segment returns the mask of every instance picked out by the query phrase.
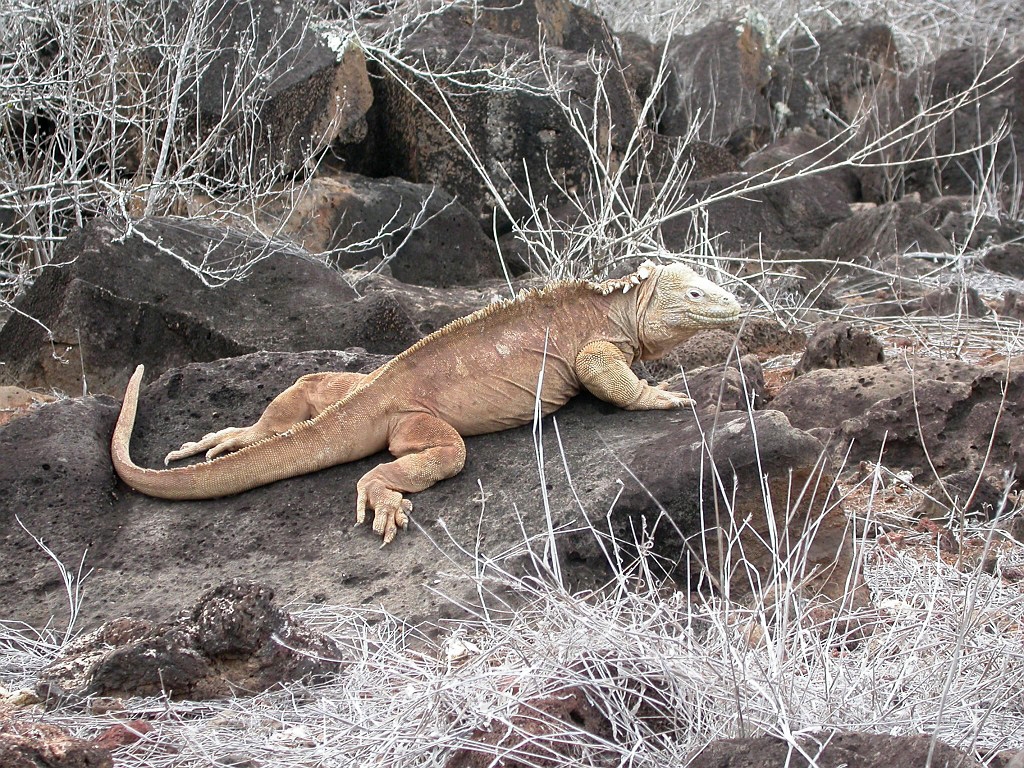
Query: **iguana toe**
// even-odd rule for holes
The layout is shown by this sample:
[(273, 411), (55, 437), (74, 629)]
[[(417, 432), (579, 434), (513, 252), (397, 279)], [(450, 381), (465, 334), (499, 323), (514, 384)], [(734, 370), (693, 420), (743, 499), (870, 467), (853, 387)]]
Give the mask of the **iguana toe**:
[(249, 427), (229, 427), (219, 431), (206, 434), (198, 441), (184, 443), (179, 449), (168, 453), (164, 460), (165, 465), (173, 461), (205, 452), (206, 460), (212, 459), (224, 453), (239, 450), (271, 435), (255, 426)]
[[(408, 525), (408, 514), (412, 508), (412, 503), (403, 497), (397, 509), (375, 510), (374, 529), (377, 533), (381, 533), (383, 537), (382, 547), (392, 542), (396, 536), (399, 528), (405, 529)], [(378, 523), (382, 520), (383, 524)]]
[(399, 492), (386, 487), (379, 479), (364, 482), (361, 480), (357, 485), (357, 524), (364, 522), (367, 508), (374, 510), (373, 530), (383, 537), (384, 546), (394, 540), (399, 528), (406, 528), (408, 523), (408, 514), (412, 509), (412, 503)]
[(170, 452), (164, 457), (164, 464), (166, 465), (174, 461), (192, 456), (204, 450), (203, 440), (200, 441), (186, 442), (178, 449)]

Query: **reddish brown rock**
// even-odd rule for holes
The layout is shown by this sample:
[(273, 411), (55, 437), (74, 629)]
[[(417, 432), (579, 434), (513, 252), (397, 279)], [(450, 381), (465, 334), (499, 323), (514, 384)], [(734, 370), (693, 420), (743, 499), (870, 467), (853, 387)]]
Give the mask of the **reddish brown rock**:
[(114, 768), (113, 758), (108, 750), (100, 746), (71, 736), (55, 726), (39, 722), (27, 722), (0, 718), (0, 765), (4, 768)]
[[(934, 768), (981, 768), (982, 764), (963, 752), (940, 741), (936, 743), (927, 735), (897, 736), (847, 731), (820, 731), (796, 737), (799, 748), (784, 739), (768, 736), (715, 740), (686, 763), (693, 768), (776, 768), (783, 766), (794, 768), (909, 768), (930, 765)], [(815, 756), (812, 762), (808, 755)]]
[(126, 723), (119, 723), (110, 727), (93, 740), (94, 745), (103, 749), (111, 750), (137, 742), (153, 729), (147, 721), (141, 720), (133, 720)]
[[(578, 687), (570, 687), (543, 697), (524, 701), (511, 716), (508, 724), (498, 722), (488, 729), (479, 728), (468, 737), (474, 746), (457, 750), (445, 764), (446, 768), (553, 768), (575, 763), (584, 756), (576, 735), (581, 731), (594, 735), (593, 743), (586, 746), (589, 758), (602, 741), (613, 738), (612, 728), (606, 716), (588, 700), (585, 690)], [(566, 739), (567, 732), (573, 735)]]
[(832, 369), (882, 364), (885, 360), (883, 346), (880, 340), (868, 331), (855, 328), (847, 322), (837, 321), (830, 321), (818, 325), (807, 343), (807, 349), (797, 364), (794, 373), (799, 375), (818, 368)]

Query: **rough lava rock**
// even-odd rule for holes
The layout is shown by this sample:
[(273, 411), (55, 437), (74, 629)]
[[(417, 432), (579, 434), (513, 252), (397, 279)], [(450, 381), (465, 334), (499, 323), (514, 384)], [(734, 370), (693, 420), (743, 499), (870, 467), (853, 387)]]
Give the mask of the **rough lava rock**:
[[(764, 180), (778, 175), (787, 177), (842, 163), (847, 154), (841, 145), (831, 143), (819, 137), (812, 131), (797, 130), (784, 136), (743, 160), (742, 169), (749, 174), (764, 174)], [(858, 201), (860, 196), (860, 182), (851, 169), (841, 167), (823, 172), (817, 171), (815, 175), (829, 183), (821, 188), (822, 193), (828, 195), (830, 199), (850, 204)]]
[(849, 463), (882, 461), (887, 467), (911, 470), (917, 479), (926, 482), (965, 470), (980, 472), (991, 443), (991, 454), (986, 469), (993, 474), (1007, 469), (1019, 478), (1024, 474), (1024, 454), (1019, 437), (1024, 431), (1024, 366), (1019, 363), (979, 366), (957, 361), (906, 358), (874, 366), (848, 369), (811, 371), (786, 384), (769, 405), (786, 413), (795, 426), (812, 432), (833, 447), (836, 460), (847, 455)]
[[(868, 162), (859, 169), (865, 199), (881, 202), (906, 193), (918, 192), (926, 199), (948, 194), (969, 195), (986, 186), (987, 168), (1019, 167), (1024, 165), (1024, 65), (1018, 52), (967, 46), (946, 51), (935, 60), (906, 75), (890, 88), (878, 90), (877, 119), (865, 123), (859, 139), (865, 145), (907, 123), (912, 125), (915, 117), (943, 103), (958, 106), (924, 136), (907, 136), (904, 128), (901, 140), (886, 142), (886, 149), (868, 158)], [(973, 161), (972, 149), (989, 141), (1004, 120), (1009, 129), (993, 149), (986, 147), (984, 165)], [(1019, 192), (1010, 184), (1002, 204), (1011, 206)], [(911, 163), (895, 175), (887, 164), (895, 160)], [(972, 160), (964, 162), (964, 153)]]
[(57, 726), (41, 722), (27, 722), (0, 717), (0, 764), (5, 768), (113, 768), (114, 762), (110, 752), (106, 749), (70, 735)]
[(814, 258), (836, 263), (877, 264), (882, 258), (911, 251), (934, 253), (952, 253), (952, 245), (923, 217), (920, 203), (908, 200), (878, 206), (859, 211), (849, 218), (834, 225), (827, 231), (814, 251)]
[[(367, 134), (366, 113), (374, 101), (362, 49), (356, 44), (348, 43), (340, 55), (322, 38), (304, 6), (294, 0), (246, 0), (242, 2), (212, 2), (209, 15), (199, 21), (216, 47), (196, 85), (200, 124), (211, 125), (225, 120), (237, 123), (235, 95), (254, 75), (251, 61), (246, 67), (241, 51), (252, 51), (253, 60), (266, 70), (260, 73), (267, 86), (265, 97), (259, 104), (259, 133), (256, 137), (257, 157), (266, 170), (288, 173), (298, 170), (317, 151), (336, 141), (341, 143), (357, 141)], [(203, 8), (190, 2), (173, 2), (163, 11), (167, 24), (185, 28), (193, 12)]]
[(807, 343), (807, 349), (795, 367), (794, 374), (798, 376), (818, 368), (833, 369), (881, 364), (885, 361), (883, 346), (878, 338), (866, 330), (854, 328), (850, 323), (842, 321), (830, 321), (819, 324)]
[[(708, 204), (692, 217), (677, 217), (664, 222), (661, 229), (667, 248), (685, 253), (692, 242), (694, 229), (707, 225), (708, 234), (722, 251), (740, 251), (749, 246), (783, 249), (811, 250), (829, 229), (850, 217), (846, 191), (840, 191), (833, 178), (814, 175), (790, 179), (775, 186), (731, 196)], [(746, 183), (751, 174), (734, 174), (721, 175), (689, 182), (686, 189), (695, 202)]]
[(396, 178), (373, 179), (358, 175), (335, 172), (308, 181), (282, 204), (260, 210), (261, 225), (267, 233), (288, 237), (310, 252), (327, 254), (332, 264), (346, 269), (362, 265), (376, 266), (386, 258), (389, 273), (404, 283), (446, 287), (451, 285), (472, 284), (501, 273), (494, 242), (485, 236), (474, 216), (441, 188), (427, 184), (416, 184)]
[(988, 316), (990, 312), (977, 290), (971, 286), (962, 287), (954, 285), (950, 285), (945, 287), (926, 292), (920, 298), (919, 302), (912, 302), (907, 304), (908, 308), (913, 307), (915, 303), (919, 305), (919, 314), (926, 316), (952, 316), (983, 317)]
[[(784, 739), (767, 735), (714, 741), (686, 763), (692, 768), (802, 768), (918, 768), (929, 764), (934, 768), (981, 768), (981, 764), (965, 753), (940, 741), (934, 744), (928, 735), (898, 736), (847, 731), (819, 731), (798, 736), (799, 750)], [(814, 756), (814, 761), (808, 760), (807, 755)]]
[[(557, 72), (554, 97), (549, 83), (533, 63), (538, 59), (537, 38), (507, 34), (508, 24), (475, 25), (472, 18), (454, 6), (430, 16), (403, 40), (402, 57), (414, 67), (438, 73), (428, 81), (394, 69), (381, 73), (375, 86), (378, 156), (389, 160), (375, 175), (395, 175), (419, 183), (436, 183), (452, 194), (490, 231), (498, 195), (516, 219), (534, 213), (524, 196), (528, 188), (536, 200), (564, 199), (563, 189), (584, 189), (589, 177), (590, 157), (584, 144), (575, 134), (560, 103), (569, 103), (581, 122), (596, 129), (598, 144), (622, 153), (637, 124), (632, 92), (621, 72), (614, 67), (602, 78), (595, 73), (590, 57), (603, 58), (600, 46), (589, 46), (584, 53), (548, 44), (545, 53), (548, 67)], [(462, 128), (494, 186), (487, 185), (448, 128), (428, 113), (428, 109)], [(517, 68), (529, 87), (513, 88), (483, 72), (510, 65)], [(498, 14), (522, 12), (513, 8), (492, 11)], [(499, 230), (508, 224), (499, 215)], [(444, 72), (461, 73), (448, 80)]]
[[(290, 351), (358, 346), (379, 353), (396, 354), (420, 338), (420, 333), (392, 295), (376, 294), (360, 301), (342, 276), (297, 249), (270, 248), (262, 241), (212, 223), (160, 218), (140, 221), (128, 238), (107, 220), (97, 220), (67, 239), (57, 254), (56, 263), (71, 262), (46, 269), (15, 304), (19, 311), (0, 330), (0, 382), (55, 389), (72, 394), (83, 392), (83, 370), (91, 392), (120, 393), (136, 364), (144, 363), (153, 374), (196, 360), (211, 360), (266, 349)], [(177, 259), (193, 264), (237, 265), (250, 260), (255, 262), (245, 279), (211, 289)], [(54, 333), (52, 341), (42, 326), (28, 318), (36, 318)]]
[(322, 680), (336, 673), (343, 657), (341, 648), (321, 632), (307, 626), (274, 605), (272, 588), (237, 578), (204, 593), (188, 615), (156, 627), (144, 621), (125, 618), (114, 620), (70, 643), (38, 676), (37, 691), (51, 705), (92, 696), (141, 696), (165, 694), (173, 698), (202, 699), (224, 697), (243, 692), (259, 692), (282, 683), (303, 679)]
[(901, 69), (901, 57), (891, 28), (885, 24), (870, 22), (866, 23), (844, 23), (832, 29), (818, 32), (814, 35), (797, 35), (777, 60), (773, 69), (770, 93), (773, 110), (784, 115), (787, 127), (810, 126), (824, 136), (831, 136), (858, 119), (864, 106), (870, 104), (877, 88), (893, 86)]
[[(415, 624), (461, 614), (448, 599), (478, 601), (467, 551), (493, 558), (518, 574), (534, 573), (539, 565), (523, 549), (527, 539), (539, 554), (549, 548), (547, 508), (568, 589), (595, 588), (609, 576), (605, 539), (610, 524), (627, 557), (638, 539), (678, 581), (721, 583), (721, 567), (703, 541), (733, 532), (731, 520), (749, 522), (740, 539), (767, 528), (762, 477), (768, 474), (773, 510), (784, 517), (799, 486), (811, 489), (780, 525), (796, 536), (827, 509), (812, 548), (820, 589), (831, 594), (845, 582), (850, 552), (842, 510), (828, 503), (830, 476), (821, 443), (791, 426), (781, 413), (714, 412), (703, 402), (697, 426), (693, 412), (627, 412), (583, 394), (542, 424), (536, 438), (528, 427), (469, 439), (465, 471), (415, 496), (411, 527), (384, 549), (368, 525), (354, 526), (355, 482), (382, 457), (378, 456), (262, 487), (236, 496), (199, 502), (174, 502), (144, 497), (117, 481), (109, 461), (109, 441), (118, 406), (109, 397), (85, 398), (44, 405), (0, 430), (0, 453), (13, 458), (0, 465), (0, 532), (0, 589), (12, 597), (4, 607), (11, 616), (38, 626), (63, 613), (67, 598), (57, 569), (15, 519), (41, 537), (63, 563), (84, 563), (89, 570), (79, 625), (87, 627), (126, 613), (148, 619), (165, 619), (167, 607), (198, 596), (206, 585), (241, 575), (271, 585), (283, 599), (385, 608)], [(257, 354), (173, 370), (143, 388), (131, 455), (142, 466), (161, 467), (164, 453), (213, 429), (253, 422), (276, 393), (310, 370), (372, 370), (381, 360), (343, 352)], [(748, 563), (768, 580), (780, 555), (753, 541), (745, 543)], [(689, 376), (691, 389), (718, 388), (719, 372)], [(700, 519), (716, 495), (722, 497), (717, 520)], [(735, 573), (734, 595), (749, 591), (748, 573)], [(501, 584), (494, 584), (495, 600), (504, 600)], [(538, 445), (546, 460), (538, 470)]]
[(726, 144), (737, 154), (742, 156), (759, 147), (770, 132), (772, 121), (766, 91), (771, 79), (774, 52), (763, 19), (720, 19), (691, 34), (674, 37), (665, 54), (671, 72), (664, 89), (666, 104), (658, 132), (669, 135), (686, 135), (693, 126), (699, 124), (698, 134), (701, 139)]

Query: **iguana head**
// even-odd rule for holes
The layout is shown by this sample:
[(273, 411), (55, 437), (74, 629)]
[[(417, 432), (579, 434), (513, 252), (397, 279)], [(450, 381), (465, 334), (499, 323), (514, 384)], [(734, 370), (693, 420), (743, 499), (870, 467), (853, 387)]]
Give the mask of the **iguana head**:
[(646, 260), (637, 271), (638, 309), (638, 337), (641, 344), (641, 358), (653, 359), (661, 356), (699, 331), (728, 324), (739, 316), (741, 307), (732, 294), (682, 264), (658, 265)]

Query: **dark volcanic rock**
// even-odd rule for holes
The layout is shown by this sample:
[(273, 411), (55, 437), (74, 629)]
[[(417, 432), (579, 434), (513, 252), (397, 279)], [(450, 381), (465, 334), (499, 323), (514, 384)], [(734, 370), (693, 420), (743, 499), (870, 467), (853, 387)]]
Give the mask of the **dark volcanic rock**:
[(737, 156), (744, 156), (761, 145), (771, 129), (771, 112), (765, 91), (770, 81), (773, 61), (769, 42), (761, 25), (752, 20), (720, 19), (691, 34), (674, 38), (667, 49), (666, 58), (671, 68), (665, 91), (666, 106), (658, 130), (666, 135), (686, 135), (693, 125), (701, 124), (697, 135), (704, 140), (727, 143)]
[(108, 750), (71, 736), (56, 726), (40, 722), (25, 722), (0, 718), (0, 764), (5, 768), (113, 768), (114, 761)]
[[(523, 196), (529, 191), (537, 201), (564, 199), (563, 189), (585, 189), (590, 180), (591, 159), (584, 142), (576, 136), (560, 103), (569, 105), (579, 122), (594, 129), (599, 145), (617, 152), (626, 148), (637, 122), (632, 92), (623, 75), (614, 66), (600, 79), (588, 57), (606, 60), (599, 47), (581, 52), (551, 45), (546, 48), (547, 65), (558, 75), (551, 85), (533, 63), (539, 58), (537, 39), (515, 36), (474, 23), (472, 16), (453, 6), (428, 18), (403, 40), (403, 57), (413, 67), (439, 73), (455, 70), (460, 76), (447, 80), (442, 74), (421, 79), (404, 70), (381, 72), (375, 87), (378, 127), (373, 138), (381, 145), (376, 156), (388, 159), (386, 167), (376, 169), (374, 175), (396, 175), (414, 182), (437, 184), (452, 194), (490, 231), (498, 196), (514, 218), (528, 217), (535, 212)], [(493, 186), (486, 183), (448, 128), (452, 123), (466, 134)], [(527, 88), (509, 87), (507, 81), (484, 74), (486, 68), (511, 67), (524, 80)], [(491, 25), (505, 31), (509, 25), (504, 21)], [(500, 229), (508, 223), (499, 217)], [(429, 111), (441, 116), (441, 123)]]
[[(969, 196), (951, 196), (938, 197), (930, 202), (924, 207), (924, 213), (943, 236), (959, 248), (974, 249), (988, 248), (994, 250), (1003, 245), (1020, 244), (1024, 239), (1024, 222), (1015, 221), (1008, 216), (986, 215), (979, 216), (976, 202)], [(993, 265), (989, 269), (997, 269)]]
[(848, 23), (816, 34), (813, 38), (808, 35), (800, 35), (793, 39), (773, 70), (770, 93), (775, 112), (783, 112), (788, 127), (810, 125), (825, 135), (832, 135), (843, 127), (856, 121), (864, 105), (870, 103), (876, 88), (892, 86), (901, 67), (900, 54), (890, 26), (878, 23)]
[[(765, 178), (778, 176), (788, 177), (843, 163), (847, 155), (843, 147), (829, 143), (810, 131), (794, 131), (746, 158), (741, 166), (748, 174), (764, 174)], [(828, 183), (820, 187), (821, 193), (829, 195), (830, 199), (847, 203), (858, 202), (860, 195), (860, 181), (851, 169), (840, 167), (824, 172), (817, 173), (817, 177)]]
[(487, 29), (534, 44), (541, 34), (548, 45), (582, 53), (596, 51), (605, 56), (611, 56), (615, 50), (615, 44), (610, 31), (604, 19), (587, 8), (567, 0), (496, 0), (483, 6), (458, 6), (457, 10), (464, 21)]
[(928, 316), (951, 316), (982, 317), (989, 315), (989, 310), (976, 289), (970, 286), (950, 286), (927, 292), (920, 299), (920, 314)]
[(794, 424), (823, 438), (845, 455), (850, 442), (849, 462), (880, 460), (888, 466), (909, 470), (925, 481), (964, 470), (997, 472), (1006, 469), (1020, 477), (1024, 471), (1024, 454), (1018, 437), (1024, 429), (1024, 369), (1021, 365), (980, 367), (961, 362), (917, 359), (888, 362), (884, 365), (850, 369), (812, 371), (786, 384), (770, 405), (785, 412)]
[(485, 236), (474, 216), (448, 194), (434, 185), (416, 184), (396, 178), (378, 179), (337, 172), (310, 180), (280, 209), (263, 209), (262, 215), (271, 220), (266, 230), (292, 239), (308, 251), (326, 254), (332, 265), (348, 268), (363, 265), (374, 266), (387, 258), (387, 268), (395, 278), (405, 283), (433, 286), (471, 284), (500, 273), (495, 243)]
[[(671, 355), (666, 359), (640, 365), (642, 372), (652, 379), (667, 379), (670, 389), (686, 392), (696, 403), (699, 410), (710, 406), (731, 411), (745, 411), (761, 407), (765, 392), (764, 372), (756, 355), (730, 356), (733, 339), (729, 337), (727, 347), (724, 339), (711, 335), (710, 352), (714, 353), (705, 364), (728, 360), (685, 375), (681, 373), (679, 359)], [(723, 344), (717, 350), (717, 342)], [(676, 362), (674, 370), (672, 362)]]
[[(722, 563), (704, 560), (703, 546), (684, 547), (680, 537), (733, 535), (733, 518), (749, 528), (741, 535), (748, 566), (769, 580), (780, 555), (745, 537), (767, 530), (766, 507), (785, 515), (795, 487), (818, 487), (789, 518), (776, 521), (796, 538), (808, 518), (816, 520), (829, 509), (811, 548), (814, 563), (825, 566), (838, 555), (840, 570), (851, 567), (842, 511), (827, 502), (830, 477), (818, 441), (791, 427), (781, 413), (714, 413), (702, 402), (699, 430), (692, 412), (626, 412), (583, 394), (542, 424), (543, 472), (537, 467), (537, 447), (529, 427), (469, 439), (465, 471), (415, 496), (411, 527), (384, 549), (368, 525), (353, 526), (356, 480), (383, 459), (377, 456), (223, 498), (197, 502), (173, 502), (141, 496), (117, 481), (109, 461), (109, 441), (117, 409), (107, 397), (44, 405), (0, 430), (0, 488), (0, 568), (9, 616), (40, 626), (67, 604), (58, 571), (15, 520), (15, 515), (65, 563), (84, 562), (92, 571), (86, 583), (81, 625), (87, 627), (126, 613), (149, 619), (164, 619), (170, 607), (198, 597), (207, 584), (239, 576), (270, 584), (285, 601), (312, 601), (385, 608), (415, 624), (459, 613), (442, 594), (461, 600), (479, 600), (465, 553), (477, 550), (517, 572), (536, 570), (532, 558), (507, 553), (523, 551), (524, 536), (548, 541), (548, 508), (567, 589), (594, 588), (608, 579), (607, 524), (622, 540), (622, 556), (629, 556), (630, 542), (651, 540), (653, 551), (679, 581), (720, 583)], [(131, 454), (141, 466), (161, 467), (164, 453), (211, 430), (253, 422), (273, 396), (310, 370), (370, 370), (378, 362), (341, 353), (261, 354), (173, 370), (143, 389)], [(701, 393), (718, 387), (720, 372), (689, 376), (690, 386)], [(826, 566), (822, 588), (829, 594), (845, 581), (845, 571), (829, 582)], [(746, 573), (735, 571), (734, 595), (749, 590)], [(709, 456), (713, 455), (726, 486), (718, 489)], [(718, 494), (718, 519), (701, 519)], [(769, 507), (761, 494), (766, 473), (773, 503)]]
[[(714, 741), (686, 763), (692, 768), (809, 768), (916, 768), (929, 764), (934, 768), (981, 768), (981, 764), (965, 753), (940, 741), (933, 745), (931, 737), (924, 735), (900, 736), (844, 731), (821, 731), (797, 736), (798, 750), (787, 740), (768, 735)], [(808, 760), (807, 755), (815, 756), (814, 761)]]
[[(67, 240), (55, 259), (73, 263), (45, 270), (15, 306), (53, 331), (52, 344), (42, 326), (17, 313), (0, 330), (0, 347), (5, 365), (0, 366), (0, 380), (28, 387), (53, 388), (74, 394), (83, 391), (82, 370), (92, 392), (120, 393), (136, 364), (144, 363), (152, 374), (197, 360), (211, 360), (263, 349), (292, 350), (358, 347), (394, 355), (421, 337), (395, 298), (379, 294), (360, 301), (341, 275), (297, 250), (270, 249), (263, 242), (213, 224), (173, 219), (149, 219), (136, 224), (136, 233), (126, 238), (110, 223), (99, 219)], [(254, 263), (246, 278), (211, 289), (177, 259), (193, 264), (238, 266), (251, 259)]]
[[(239, 90), (252, 89), (248, 81), (257, 79), (254, 62), (264, 69), (257, 76), (267, 84), (264, 98), (258, 102), (259, 118), (255, 145), (266, 170), (295, 172), (318, 150), (337, 140), (343, 142), (361, 139), (366, 133), (366, 115), (373, 98), (362, 50), (357, 44), (349, 43), (340, 58), (321, 37), (303, 5), (295, 0), (246, 0), (242, 2), (212, 2), (207, 16), (197, 20), (215, 47), (196, 85), (199, 116), (203, 126), (225, 121), (242, 129), (234, 101)], [(203, 11), (203, 6), (187, 2), (173, 2), (164, 11), (168, 26), (185, 29), (194, 13)], [(250, 51), (253, 58), (247, 62), (242, 59)]]
[(1012, 290), (1007, 290), (1004, 295), (999, 309), (998, 314), (1007, 317), (1013, 317), (1024, 322), (1024, 296)]
[[(865, 124), (861, 137), (862, 143), (872, 142), (898, 128), (894, 139), (890, 136), (883, 151), (869, 157), (869, 163), (859, 169), (865, 199), (882, 202), (916, 191), (926, 198), (950, 194), (971, 195), (992, 181), (983, 176), (989, 170), (1024, 166), (1024, 65), (1017, 52), (977, 47), (963, 47), (944, 52), (938, 59), (905, 76), (887, 92), (879, 91), (878, 118)], [(927, 108), (934, 110), (940, 105), (958, 107), (926, 132), (913, 134), (906, 127), (920, 125), (919, 117)], [(994, 148), (983, 148), (985, 163), (975, 162), (974, 149), (990, 141), (1004, 121), (1010, 128)], [(1010, 183), (1001, 193), (1003, 206), (1019, 205), (1020, 190)], [(894, 173), (892, 161), (911, 162)]]
[(807, 348), (794, 370), (796, 376), (818, 368), (832, 369), (876, 365), (884, 362), (884, 353), (881, 341), (870, 332), (852, 327), (848, 322), (832, 321), (819, 324), (807, 344)]
[(874, 264), (884, 257), (902, 254), (908, 251), (919, 251), (933, 253), (947, 253), (952, 251), (952, 246), (923, 216), (920, 204), (908, 201), (882, 205), (857, 212), (851, 217), (831, 227), (814, 251), (815, 258), (833, 262), (863, 264)]
[(322, 633), (306, 626), (275, 606), (273, 589), (236, 578), (204, 594), (188, 616), (156, 627), (133, 619), (118, 619), (70, 643), (39, 675), (38, 689), (43, 698), (55, 703), (69, 697), (73, 700), (92, 695), (107, 696), (160, 695), (198, 699), (229, 696), (239, 691), (258, 692), (278, 684), (306, 678), (322, 679), (338, 671), (342, 650)]
[(657, 378), (662, 379), (679, 374), (681, 369), (685, 370), (725, 362), (730, 356), (737, 357), (747, 353), (745, 346), (736, 338), (736, 334), (722, 329), (710, 329), (698, 333), (659, 360), (642, 363), (646, 370)]
[[(695, 233), (706, 224), (708, 234), (722, 251), (740, 251), (749, 246), (761, 246), (773, 249), (811, 250), (829, 228), (851, 216), (844, 194), (837, 194), (834, 182), (827, 178), (812, 176), (790, 179), (769, 188), (748, 192), (740, 191), (750, 178), (749, 174), (733, 173), (692, 181), (686, 187), (694, 202), (708, 200), (712, 195), (729, 194), (722, 199), (710, 203), (690, 216), (672, 218), (663, 223), (661, 229), (665, 244), (670, 250), (685, 252), (691, 247)], [(656, 195), (653, 189), (644, 194)]]
[(1024, 243), (1016, 242), (1014, 243), (1006, 243), (994, 246), (986, 251), (981, 262), (990, 270), (1012, 276), (1024, 280)]

